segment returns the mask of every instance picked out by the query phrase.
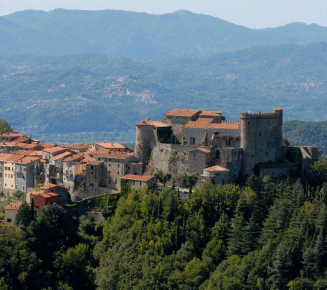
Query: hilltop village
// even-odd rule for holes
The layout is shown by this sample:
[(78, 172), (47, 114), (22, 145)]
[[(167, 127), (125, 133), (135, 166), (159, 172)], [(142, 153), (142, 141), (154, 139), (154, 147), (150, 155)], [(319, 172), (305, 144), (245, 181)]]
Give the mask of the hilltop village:
[[(240, 122), (227, 122), (221, 111), (209, 111), (178, 109), (165, 113), (161, 120), (145, 120), (136, 124), (136, 137), (135, 152), (121, 144), (113, 142), (103, 142), (91, 144), (83, 143), (78, 145), (58, 146), (54, 144), (46, 144), (15, 132), (0, 135), (0, 190), (8, 197), (18, 191), (26, 193), (27, 201), (35, 198), (35, 207), (41, 207), (52, 201), (65, 203), (68, 199), (79, 200), (109, 193), (119, 193), (121, 188), (121, 180), (129, 180), (132, 188), (138, 188), (146, 185), (150, 188), (157, 188), (158, 184), (153, 175), (158, 172), (170, 173), (176, 182), (176, 188), (181, 187), (179, 180), (184, 174), (197, 174), (197, 188), (207, 181), (216, 184), (234, 183), (241, 176), (248, 176), (253, 171), (262, 177), (267, 175), (273, 177), (305, 174), (311, 170), (314, 161), (318, 160), (318, 148), (311, 146), (284, 146), (282, 133), (283, 117), (283, 108), (277, 107), (270, 113), (240, 113)], [(39, 185), (39, 191), (34, 190)]]

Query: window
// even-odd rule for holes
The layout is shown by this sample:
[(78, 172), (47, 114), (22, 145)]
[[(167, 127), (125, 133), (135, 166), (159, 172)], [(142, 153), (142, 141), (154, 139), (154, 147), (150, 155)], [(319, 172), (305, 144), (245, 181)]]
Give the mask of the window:
[(11, 218), (7, 218), (7, 222), (10, 223), (12, 222)]
[(190, 145), (195, 145), (195, 138), (194, 137), (190, 137)]
[(23, 185), (23, 191), (25, 191), (25, 187)]
[(120, 166), (120, 164), (118, 164), (118, 169)]
[(140, 180), (140, 187), (142, 183)]
[(115, 184), (117, 184), (117, 178), (115, 178)]
[(135, 180), (134, 179), (132, 183), (133, 183), (134, 186), (135, 184)]
[(91, 165), (91, 170), (93, 170), (93, 165)]

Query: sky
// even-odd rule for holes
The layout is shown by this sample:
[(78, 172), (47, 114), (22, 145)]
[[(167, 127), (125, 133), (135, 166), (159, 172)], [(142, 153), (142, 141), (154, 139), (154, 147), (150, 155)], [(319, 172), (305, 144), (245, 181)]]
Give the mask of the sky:
[(80, 0), (30, 0), (26, 1), (20, 0), (0, 0), (0, 16), (7, 15), (16, 12), (31, 9), (49, 11), (57, 8), (87, 10), (102, 10), (106, 9), (142, 12), (153, 14), (161, 14), (170, 13), (181, 9), (191, 11), (195, 13), (206, 14), (226, 20), (230, 22), (252, 28), (278, 27), (293, 22), (303, 22), (309, 24), (315, 23), (327, 27), (327, 0), (259, 0), (255, 0), (251, 1), (247, 0), (217, 0), (213, 1), (205, 0), (199, 0), (195, 1), (191, 0), (186, 1), (182, 0), (148, 0), (140, 1), (110, 0), (105, 1), (101, 0), (94, 0), (90, 1)]

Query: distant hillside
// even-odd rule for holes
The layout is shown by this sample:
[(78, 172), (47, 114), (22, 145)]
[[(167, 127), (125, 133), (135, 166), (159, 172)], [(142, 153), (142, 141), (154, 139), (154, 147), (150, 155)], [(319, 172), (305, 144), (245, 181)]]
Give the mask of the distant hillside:
[(327, 28), (316, 25), (308, 25), (301, 23), (293, 23), (282, 27), (257, 30), (233, 24), (215, 17), (192, 13), (184, 10), (162, 15), (154, 15), (143, 13), (110, 10), (96, 11), (86, 11), (57, 9), (49, 12), (29, 10), (12, 14), (0, 18), (0, 53), (5, 54), (17, 53), (22, 54), (49, 55), (66, 55), (88, 53), (95, 53), (104, 54), (110, 57), (146, 58), (150, 57), (203, 56), (222, 51), (233, 51), (263, 45), (297, 44), (304, 45), (315, 42), (327, 41)]
[(290, 143), (294, 145), (312, 145), (317, 146), (324, 151), (325, 154), (327, 154), (327, 121), (319, 122), (290, 121), (284, 123), (283, 129), (285, 137), (289, 139)]
[(79, 132), (92, 133), (92, 139), (111, 137), (110, 140), (132, 141), (135, 137), (135, 123), (145, 118), (160, 119), (164, 113), (174, 108), (207, 109), (221, 110), (228, 120), (239, 120), (239, 113), (249, 111), (270, 111), (278, 105), (284, 107), (284, 120), (326, 121), (327, 69), (327, 43), (318, 43), (305, 46), (291, 45), (258, 47), (235, 52), (227, 52), (200, 58), (182, 58), (160, 59), (137, 62), (126, 59), (112, 59), (105, 56), (92, 54), (58, 57), (42, 56), (4, 55), (0, 57), (0, 116), (10, 122), (14, 129), (26, 134), (50, 140), (47, 136), (55, 141), (59, 134), (76, 136)]

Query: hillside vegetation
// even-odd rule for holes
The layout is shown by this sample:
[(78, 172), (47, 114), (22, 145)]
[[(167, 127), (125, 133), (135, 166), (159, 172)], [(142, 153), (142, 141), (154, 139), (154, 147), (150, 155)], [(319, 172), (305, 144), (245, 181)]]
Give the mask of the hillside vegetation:
[[(20, 208), (17, 221), (22, 230), (18, 232), (0, 226), (0, 262), (0, 289), (45, 289), (68, 290), (85, 288), (102, 290), (106, 289), (210, 289), (289, 290), (304, 289), (311, 290), (326, 289), (327, 249), (326, 237), (327, 213), (327, 187), (321, 185), (326, 179), (326, 162), (320, 162), (310, 179), (295, 182), (285, 181), (275, 184), (267, 177), (262, 181), (252, 174), (247, 181), (247, 186), (241, 187), (235, 185), (215, 186), (207, 184), (193, 192), (186, 202), (182, 202), (178, 194), (168, 186), (156, 194), (144, 188), (137, 191), (126, 188), (116, 204), (115, 214), (104, 222), (96, 224), (92, 219), (76, 218), (73, 213), (73, 207), (65, 210), (55, 204), (46, 206), (33, 218), (27, 205)], [(98, 198), (97, 205), (105, 211), (108, 197)]]

